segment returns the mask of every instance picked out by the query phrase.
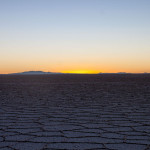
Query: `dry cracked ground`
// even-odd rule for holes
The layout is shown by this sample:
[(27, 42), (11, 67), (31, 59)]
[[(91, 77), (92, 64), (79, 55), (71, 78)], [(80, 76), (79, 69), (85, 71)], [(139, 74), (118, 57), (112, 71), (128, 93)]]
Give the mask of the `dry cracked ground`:
[(99, 75), (1, 75), (0, 78), (0, 150), (40, 150), (63, 149), (96, 149), (119, 150), (150, 150), (150, 74), (136, 75), (131, 75), (127, 74), (123, 75)]

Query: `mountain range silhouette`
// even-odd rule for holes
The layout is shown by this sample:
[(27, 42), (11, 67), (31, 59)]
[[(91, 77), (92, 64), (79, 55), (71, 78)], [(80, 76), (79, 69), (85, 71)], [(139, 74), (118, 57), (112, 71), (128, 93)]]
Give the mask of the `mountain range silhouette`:
[(59, 72), (51, 72), (37, 71), (24, 71), (26, 72), (13, 73), (11, 74), (23, 74), (27, 75), (30, 74), (28, 75), (37, 74), (63, 74)]

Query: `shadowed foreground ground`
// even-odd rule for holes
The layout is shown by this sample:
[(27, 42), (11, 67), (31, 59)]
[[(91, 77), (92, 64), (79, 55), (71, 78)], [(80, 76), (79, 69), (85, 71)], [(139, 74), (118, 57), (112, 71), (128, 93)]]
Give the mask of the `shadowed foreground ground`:
[(32, 75), (1, 75), (0, 78), (0, 150), (36, 150), (59, 149), (102, 149), (133, 150), (150, 150), (150, 75), (146, 74), (144, 75)]

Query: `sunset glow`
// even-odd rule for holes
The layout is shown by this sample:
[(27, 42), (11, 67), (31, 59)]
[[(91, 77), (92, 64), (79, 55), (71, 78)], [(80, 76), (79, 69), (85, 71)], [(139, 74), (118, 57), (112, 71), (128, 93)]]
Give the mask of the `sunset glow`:
[(78, 74), (95, 74), (100, 73), (98, 71), (94, 71), (84, 70), (76, 70), (72, 71), (65, 71), (62, 73), (72, 73), (75, 74), (73, 73)]
[(37, 70), (54, 72), (73, 73), (83, 74), (84, 73), (97, 73), (101, 72), (105, 73), (112, 72), (110, 73), (122, 72), (141, 73), (146, 72), (150, 73), (150, 27), (150, 0), (127, 0), (123, 1), (119, 0), (59, 0), (45, 0), (41, 1), (37, 0), (20, 0), (22, 1), (14, 0), (1, 0), (0, 5), (0, 74), (28, 71), (35, 71)]

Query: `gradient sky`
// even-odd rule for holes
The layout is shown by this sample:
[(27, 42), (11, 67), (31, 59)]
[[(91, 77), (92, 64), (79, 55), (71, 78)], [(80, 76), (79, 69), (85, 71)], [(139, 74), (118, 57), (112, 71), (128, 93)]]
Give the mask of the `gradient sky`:
[(138, 73), (145, 72), (150, 72), (150, 0), (0, 0), (0, 73), (9, 73), (36, 70), (60, 72), (129, 72)]

